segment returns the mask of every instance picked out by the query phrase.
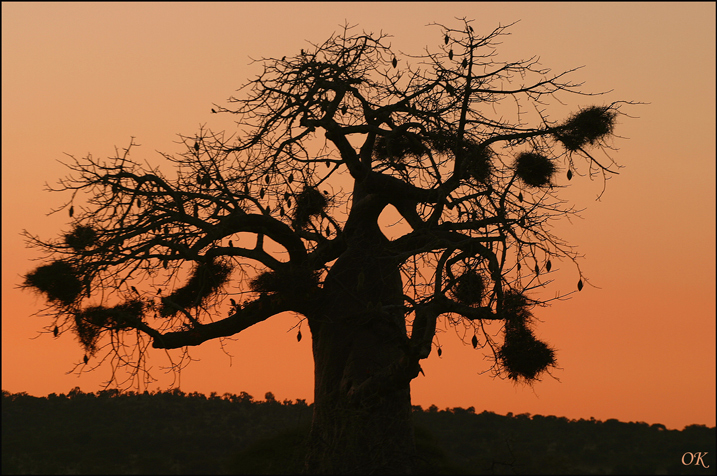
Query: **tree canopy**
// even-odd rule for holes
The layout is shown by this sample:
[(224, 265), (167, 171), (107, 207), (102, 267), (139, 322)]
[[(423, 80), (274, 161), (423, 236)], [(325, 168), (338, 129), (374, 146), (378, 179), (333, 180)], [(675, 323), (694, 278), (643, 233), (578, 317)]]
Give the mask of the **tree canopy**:
[[(24, 231), (30, 245), (44, 251), (45, 263), (27, 274), (23, 285), (45, 295), (52, 321), (46, 329), (57, 335), (74, 331), (85, 350), (85, 364), (105, 348), (114, 365), (127, 365), (135, 375), (143, 368), (147, 346), (172, 350), (230, 336), (284, 311), (308, 320), (337, 293), (356, 301), (347, 312), (396, 322), (404, 355), (398, 364), (409, 381), (421, 370), (417, 363), (431, 353), (438, 319), (466, 328), (473, 346), (485, 348), (494, 359), (496, 373), (531, 382), (556, 363), (554, 349), (534, 336), (532, 308), (552, 300), (539, 297), (557, 260), (574, 262), (576, 290), (585, 284), (574, 248), (552, 232), (552, 222), (576, 212), (559, 194), (572, 178), (604, 179), (619, 169), (608, 153), (622, 102), (583, 107), (568, 117), (552, 118), (548, 109), (565, 94), (589, 96), (568, 78), (572, 70), (556, 74), (540, 65), (537, 57), (508, 62), (498, 61), (496, 48), (510, 24), (480, 36), (466, 19), (456, 27), (433, 25), (441, 33), (438, 47), (416, 55), (398, 54), (384, 34), (357, 33), (350, 27), (293, 55), (257, 60), (262, 70), (223, 106), (215, 104), (211, 112), (234, 115), (239, 131), (231, 135), (203, 126), (193, 135), (181, 135), (182, 152), (162, 156), (176, 167), (173, 176), (134, 159), (135, 141), (105, 161), (88, 156), (67, 161), (71, 173), (51, 190), (70, 192), (72, 197), (56, 211), (69, 210), (70, 228), (49, 241)], [(400, 292), (380, 294), (372, 271), (355, 264), (363, 258), (381, 277), (395, 271), (400, 278)], [(389, 240), (378, 224), (380, 214), (393, 206), (400, 221), (390, 230), (400, 235)], [(486, 331), (485, 322), (504, 322), (502, 340)], [(342, 255), (355, 272), (331, 271)]]

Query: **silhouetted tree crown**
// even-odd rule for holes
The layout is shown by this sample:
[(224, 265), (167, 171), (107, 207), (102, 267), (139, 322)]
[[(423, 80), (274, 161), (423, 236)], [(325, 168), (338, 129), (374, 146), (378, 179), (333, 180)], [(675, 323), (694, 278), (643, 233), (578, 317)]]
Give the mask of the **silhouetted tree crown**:
[[(104, 161), (89, 156), (66, 163), (72, 173), (55, 190), (69, 191), (70, 229), (49, 242), (25, 232), (30, 244), (46, 253), (46, 262), (26, 275), (24, 285), (45, 295), (53, 318), (47, 330), (76, 333), (89, 358), (105, 347), (116, 365), (125, 365), (124, 347), (136, 344), (132, 369), (141, 369), (149, 340), (155, 348), (178, 348), (237, 333), (276, 314), (291, 310), (310, 322), (334, 295), (348, 297), (347, 312), (397, 317), (409, 325), (400, 338), (410, 381), (434, 346), (437, 319), (465, 328), (473, 346), (486, 349), (494, 358), (496, 372), (531, 382), (556, 363), (554, 349), (534, 337), (532, 308), (545, 303), (534, 292), (548, 282), (553, 264), (577, 259), (574, 249), (551, 233), (550, 221), (575, 213), (558, 195), (567, 178), (615, 174), (618, 166), (608, 157), (594, 154), (608, 146), (622, 103), (586, 106), (564, 119), (553, 119), (547, 108), (559, 93), (585, 95), (567, 77), (573, 70), (554, 75), (534, 59), (498, 62), (495, 47), (506, 26), (480, 37), (466, 20), (458, 30), (440, 25), (439, 46), (412, 57), (392, 51), (387, 35), (357, 34), (349, 27), (320, 44), (312, 44), (293, 56), (259, 59), (260, 71), (226, 106), (214, 105), (213, 112), (235, 115), (239, 134), (228, 137), (203, 126), (192, 136), (180, 136), (182, 152), (162, 155), (177, 168), (173, 177), (131, 158), (136, 142)], [(390, 230), (400, 236), (388, 240), (378, 224), (379, 215), (390, 206), (397, 210), (401, 223)], [(376, 291), (377, 278), (390, 272), (400, 273), (400, 290), (390, 295)], [(334, 272), (341, 289), (332, 286), (332, 267), (343, 258), (352, 272)], [(488, 321), (504, 322), (501, 339), (484, 330)], [(576, 286), (582, 290), (584, 278), (577, 269)], [(228, 316), (220, 314), (227, 299), (231, 300)]]

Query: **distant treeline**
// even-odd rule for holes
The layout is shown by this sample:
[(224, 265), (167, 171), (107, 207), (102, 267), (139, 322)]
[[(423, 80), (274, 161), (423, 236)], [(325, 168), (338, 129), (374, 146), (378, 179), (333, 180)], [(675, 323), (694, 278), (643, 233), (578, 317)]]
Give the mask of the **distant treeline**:
[[(109, 390), (85, 394), (75, 387), (70, 393), (40, 397), (2, 392), (2, 474), (288, 474), (299, 472), (313, 407), (302, 400), (278, 402), (270, 392), (259, 402), (247, 393), (204, 396), (199, 393), (185, 393), (178, 390), (141, 393)], [(561, 417), (523, 414), (502, 416), (486, 411), (476, 414), (473, 407), (440, 410), (433, 405), (426, 410), (414, 406), (417, 445), (422, 459), (422, 471), (430, 474), (715, 474), (716, 429), (700, 425), (691, 425), (682, 430), (667, 430), (664, 425), (606, 420), (571, 420)]]

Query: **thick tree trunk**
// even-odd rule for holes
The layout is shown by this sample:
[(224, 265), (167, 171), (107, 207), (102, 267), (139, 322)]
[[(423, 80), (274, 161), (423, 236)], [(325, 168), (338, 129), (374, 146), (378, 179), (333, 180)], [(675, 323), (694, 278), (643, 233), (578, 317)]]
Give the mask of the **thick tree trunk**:
[(403, 302), (401, 279), (397, 264), (388, 257), (385, 248), (386, 240), (374, 224), (360, 231), (361, 236), (354, 235), (346, 252), (336, 261), (325, 282), (322, 301), (315, 315), (309, 318), (312, 334), (315, 365), (315, 398), (310, 447), (306, 462), (307, 473), (362, 474), (407, 474), (413, 472), (416, 455), (412, 422), (410, 391), (411, 370), (407, 371), (406, 348), (407, 340), (404, 316), (400, 306)]

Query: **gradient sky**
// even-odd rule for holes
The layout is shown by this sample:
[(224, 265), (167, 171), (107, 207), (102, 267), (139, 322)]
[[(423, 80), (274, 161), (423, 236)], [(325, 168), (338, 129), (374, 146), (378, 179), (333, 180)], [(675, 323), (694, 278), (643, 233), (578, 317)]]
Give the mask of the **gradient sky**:
[[(484, 354), (463, 343), (450, 328), (439, 335), (443, 356), (432, 353), (412, 387), (413, 402), (422, 406), (467, 407), (504, 414), (508, 412), (660, 423), (679, 429), (689, 424), (715, 425), (715, 3), (284, 3), (175, 4), (2, 3), (2, 390), (34, 394), (65, 393), (77, 385), (85, 391), (98, 391), (109, 377), (109, 367), (80, 375), (68, 374), (84, 355), (73, 336), (38, 335), (47, 318), (32, 315), (44, 305), (38, 296), (17, 289), (21, 276), (36, 265), (37, 252), (26, 249), (20, 235), (22, 228), (50, 239), (68, 224), (66, 213), (45, 216), (69, 197), (43, 191), (45, 182), (53, 184), (67, 172), (58, 162), (68, 155), (107, 157), (136, 137), (135, 159), (160, 164), (158, 151), (178, 152), (176, 133), (193, 134), (200, 124), (233, 132), (231, 119), (210, 114), (212, 103), (221, 104), (260, 69), (250, 58), (293, 55), (308, 42), (321, 42), (347, 21), (367, 31), (389, 33), (396, 51), (417, 54), (442, 40), (439, 28), (425, 26), (434, 21), (459, 28), (456, 17), (473, 18), (475, 31), (486, 33), (498, 26), (519, 20), (499, 50), (499, 59), (512, 60), (538, 55), (543, 66), (559, 71), (585, 65), (571, 77), (588, 92), (613, 91), (599, 98), (571, 97), (570, 108), (622, 100), (650, 103), (623, 110), (637, 118), (620, 118), (613, 156), (625, 169), (607, 184), (606, 194), (596, 202), (603, 183), (576, 176), (565, 196), (584, 211), (582, 217), (555, 229), (584, 255), (581, 266), (591, 285), (568, 300), (535, 311), (541, 321), (536, 334), (557, 348), (559, 369), (530, 388), (490, 377)], [(224, 346), (231, 360), (215, 340), (189, 352), (196, 360), (181, 375), (182, 391), (248, 393), (260, 399), (270, 390), (280, 399), (313, 399), (313, 369), (310, 338), (297, 343), (293, 316), (280, 316), (246, 330)], [(575, 270), (564, 263), (555, 282), (542, 297), (574, 289)], [(158, 380), (149, 390), (169, 388), (173, 377), (164, 374), (165, 354), (156, 351), (150, 363)]]

